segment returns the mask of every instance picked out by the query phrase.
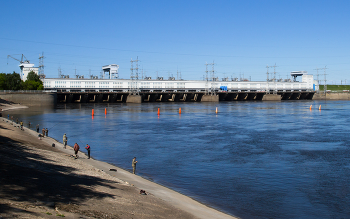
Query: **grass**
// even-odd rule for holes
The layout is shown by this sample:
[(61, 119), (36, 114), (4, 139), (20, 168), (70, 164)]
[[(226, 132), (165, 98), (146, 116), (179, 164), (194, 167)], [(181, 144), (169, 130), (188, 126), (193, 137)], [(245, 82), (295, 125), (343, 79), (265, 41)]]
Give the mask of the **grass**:
[[(343, 92), (343, 90), (350, 90), (350, 85), (327, 85), (327, 90), (330, 90), (334, 92)], [(324, 85), (319, 85), (319, 89), (323, 91), (324, 89)]]

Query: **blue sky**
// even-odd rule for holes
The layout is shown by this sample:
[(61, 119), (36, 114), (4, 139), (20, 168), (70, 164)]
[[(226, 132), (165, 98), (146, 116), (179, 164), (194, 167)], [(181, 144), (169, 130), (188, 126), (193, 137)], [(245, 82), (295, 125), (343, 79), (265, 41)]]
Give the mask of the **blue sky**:
[[(174, 1), (77, 1), (54, 0), (44, 1), (2, 1), (0, 3), (0, 72), (10, 73), (14, 71), (19, 72), (18, 62), (13, 59), (7, 59), (8, 54), (20, 59), (20, 54), (24, 54), (35, 66), (39, 65), (39, 55), (44, 52), (45, 75), (50, 78), (58, 77), (58, 68), (71, 77), (75, 74), (89, 76), (89, 73), (100, 76), (102, 65), (119, 64), (119, 78), (130, 78), (131, 59), (139, 59), (140, 74), (154, 78), (158, 75), (167, 78), (171, 76), (177, 77), (177, 72), (181, 72), (181, 77), (186, 80), (203, 80), (206, 68), (205, 63), (214, 63), (215, 74), (220, 80), (224, 77), (242, 77), (256, 81), (266, 80), (266, 66), (276, 65), (276, 78), (288, 78), (291, 71), (306, 70), (316, 78), (316, 68), (328, 67), (326, 71), (328, 84), (350, 84), (350, 1), (310, 1), (288, 0), (272, 1), (268, 0), (244, 1), (227, 0), (209, 1), (184, 1), (180, 0)], [(323, 74), (325, 70), (319, 70), (319, 74)], [(268, 72), (274, 72), (271, 67)], [(318, 77), (323, 80), (324, 75)]]

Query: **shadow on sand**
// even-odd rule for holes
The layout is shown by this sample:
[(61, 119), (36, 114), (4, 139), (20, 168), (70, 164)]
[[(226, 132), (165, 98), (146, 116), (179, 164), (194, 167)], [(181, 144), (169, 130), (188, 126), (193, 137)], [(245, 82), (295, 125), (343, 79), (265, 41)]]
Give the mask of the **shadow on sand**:
[[(20, 142), (11, 139), (0, 135), (0, 196), (4, 199), (16, 201), (22, 201), (29, 202), (34, 205), (38, 204), (53, 207), (62, 204), (78, 203), (91, 198), (100, 199), (113, 196), (106, 193), (94, 191), (92, 188), (96, 186), (104, 186), (115, 189), (118, 189), (113, 186), (112, 181), (100, 179), (101, 178), (85, 175), (80, 175), (73, 173), (76, 169), (69, 167), (62, 166), (58, 164), (47, 164), (48, 159), (33, 152), (30, 148), (22, 146)], [(16, 211), (16, 207), (2, 203), (0, 206), (0, 212), (7, 212)], [(0, 131), (5, 128), (0, 125)]]

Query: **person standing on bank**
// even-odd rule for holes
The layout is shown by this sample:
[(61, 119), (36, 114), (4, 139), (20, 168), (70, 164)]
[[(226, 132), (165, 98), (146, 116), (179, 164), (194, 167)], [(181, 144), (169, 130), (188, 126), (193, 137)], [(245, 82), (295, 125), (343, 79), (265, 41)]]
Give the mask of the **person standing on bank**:
[(91, 149), (89, 145), (87, 144), (85, 148), (87, 149), (88, 155), (88, 159), (90, 159), (90, 149)]
[(78, 152), (80, 148), (78, 144), (76, 143), (74, 144), (75, 158), (78, 158)]
[(39, 124), (37, 124), (36, 127), (37, 133), (39, 133)]
[(64, 133), (63, 138), (63, 143), (64, 147), (63, 145), (64, 149), (66, 149), (68, 137), (67, 138), (66, 133)]
[(23, 130), (23, 123), (24, 122), (20, 121), (21, 130)]
[(46, 127), (45, 132), (45, 133), (48, 138), (48, 129)]
[(135, 174), (136, 170), (136, 165), (138, 161), (136, 161), (136, 157), (134, 157), (132, 161), (133, 174)]

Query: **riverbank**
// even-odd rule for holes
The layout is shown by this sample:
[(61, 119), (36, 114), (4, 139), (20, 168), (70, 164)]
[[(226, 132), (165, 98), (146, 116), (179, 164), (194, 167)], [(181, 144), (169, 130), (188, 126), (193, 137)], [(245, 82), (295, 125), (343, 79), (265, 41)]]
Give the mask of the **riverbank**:
[(25, 108), (29, 108), (26, 106), (22, 106), (21, 104), (17, 104), (9, 101), (3, 100), (5, 99), (0, 99), (0, 110), (1, 108), (0, 112), (3, 111), (3, 112), (6, 111), (16, 109)]
[[(61, 143), (49, 137), (39, 139), (36, 132), (26, 128), (22, 131), (5, 118), (0, 118), (0, 140), (2, 147), (0, 147), (1, 172), (2, 176), (0, 194), (2, 198), (0, 202), (0, 214), (3, 218), (12, 217), (48, 218), (63, 215), (67, 218), (190, 218), (234, 218), (199, 203), (183, 195), (114, 166), (94, 159), (89, 159), (82, 153), (78, 159), (71, 158), (73, 151), (71, 147), (64, 149)], [(146, 191), (146, 195), (139, 194), (141, 189)], [(51, 147), (53, 142), (56, 147)]]

